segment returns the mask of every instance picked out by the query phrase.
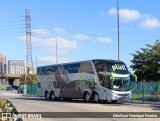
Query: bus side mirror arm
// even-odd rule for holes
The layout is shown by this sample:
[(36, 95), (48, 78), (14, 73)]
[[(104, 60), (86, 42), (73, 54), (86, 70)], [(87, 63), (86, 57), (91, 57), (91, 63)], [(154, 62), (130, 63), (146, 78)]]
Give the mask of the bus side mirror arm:
[(137, 81), (137, 76), (135, 74), (131, 73), (130, 74), (130, 78), (131, 82), (136, 81)]

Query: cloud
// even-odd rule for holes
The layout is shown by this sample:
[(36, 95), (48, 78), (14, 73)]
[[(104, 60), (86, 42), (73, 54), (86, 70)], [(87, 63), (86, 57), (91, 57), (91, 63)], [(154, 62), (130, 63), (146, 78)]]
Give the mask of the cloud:
[[(139, 11), (135, 10), (125, 9), (121, 9), (119, 10), (120, 18), (125, 21), (130, 21), (139, 19), (141, 17), (141, 13), (140, 15)], [(117, 15), (117, 10), (114, 6), (113, 8), (111, 8), (108, 12), (109, 15)]]
[(33, 43), (38, 46), (47, 51), (54, 52), (56, 47), (56, 38), (57, 40), (57, 44), (58, 52), (61, 53), (67, 53), (68, 50), (76, 49), (77, 47), (77, 43), (75, 41), (71, 41), (61, 37), (53, 38), (53, 37), (45, 39), (37, 37), (33, 37), (32, 40)]
[(38, 60), (38, 62), (43, 63), (48, 63), (46, 64), (50, 63), (49, 64), (53, 63), (51, 64), (56, 63), (56, 57), (54, 56), (42, 56), (44, 57), (40, 57)]
[(58, 34), (65, 34), (66, 32), (66, 30), (58, 27), (55, 27), (54, 30), (55, 33)]
[(159, 20), (156, 18), (147, 18), (139, 25), (143, 28), (155, 28), (160, 27), (160, 20)]
[(53, 37), (54, 36), (67, 37), (68, 35), (65, 29), (57, 27), (54, 27), (53, 30), (53, 35), (54, 33)]
[(108, 37), (101, 37), (97, 39), (99, 40), (98, 41), (105, 44), (107, 43), (111, 43), (112, 41), (112, 39)]
[(36, 34), (41, 35), (49, 35), (49, 32), (47, 30), (43, 29), (34, 29), (32, 30), (33, 34), (35, 34), (38, 35)]
[(78, 34), (73, 37), (74, 38), (78, 40), (86, 40), (90, 38), (86, 35), (82, 34)]
[[(77, 43), (74, 41), (66, 39), (66, 38), (59, 35), (58, 34), (56, 38), (55, 35), (53, 38), (51, 34), (49, 35), (48, 34), (49, 32), (47, 30), (43, 29), (35, 29), (34, 32), (37, 33), (37, 34), (32, 35), (32, 44), (39, 48), (40, 48), (44, 51), (48, 53), (54, 53), (56, 48), (56, 40), (57, 38), (57, 43), (58, 53), (63, 54), (69, 53), (67, 52), (69, 51), (77, 48)], [(56, 28), (55, 29), (57, 32), (59, 31), (60, 32), (64, 31), (62, 32), (66, 31), (64, 29)], [(26, 41), (26, 39), (25, 34), (24, 36), (20, 36), (19, 38), (24, 41)], [(46, 35), (47, 35), (49, 36), (42, 36), (36, 35), (39, 34), (42, 33)]]
[(109, 15), (113, 15), (117, 14), (117, 11), (115, 7), (112, 7), (108, 12)]
[[(54, 56), (43, 56), (39, 58), (38, 61), (39, 63), (44, 64), (56, 64), (56, 57)], [(59, 64), (60, 63), (65, 63), (73, 61), (66, 58), (57, 58)]]
[(72, 49), (78, 48), (77, 47), (77, 43), (74, 41), (70, 41), (66, 39), (59, 37), (57, 38), (57, 42), (61, 49), (69, 49), (67, 50)]

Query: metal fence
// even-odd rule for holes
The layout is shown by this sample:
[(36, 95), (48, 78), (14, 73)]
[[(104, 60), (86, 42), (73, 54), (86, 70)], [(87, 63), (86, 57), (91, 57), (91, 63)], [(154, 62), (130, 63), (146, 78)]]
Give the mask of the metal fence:
[(6, 88), (10, 86), (11, 88), (11, 85), (4, 85), (0, 84), (0, 90), (3, 89), (8, 89)]
[[(160, 80), (159, 82), (155, 82), (152, 81), (148, 82), (133, 82), (132, 85), (132, 100), (136, 100), (149, 101), (160, 101)], [(24, 91), (24, 95), (36, 95), (37, 93), (37, 86), (34, 84), (30, 85), (23, 85)], [(8, 85), (1, 85), (0, 83), (0, 89), (6, 89)]]
[(132, 99), (137, 100), (152, 101), (160, 101), (160, 82), (155, 82), (151, 81), (149, 82), (134, 82), (132, 85)]
[(36, 95), (37, 93), (37, 86), (35, 84), (32, 84), (28, 85), (23, 85), (24, 87), (24, 95)]

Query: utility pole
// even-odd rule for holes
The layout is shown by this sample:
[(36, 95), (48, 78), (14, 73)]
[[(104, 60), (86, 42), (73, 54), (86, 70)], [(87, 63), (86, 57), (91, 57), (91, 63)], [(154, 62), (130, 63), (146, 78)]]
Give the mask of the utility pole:
[(0, 67), (1, 71), (0, 69), (1, 73), (1, 75), (2, 79), (1, 77), (2, 81), (3, 82), (3, 64), (2, 66), (3, 62), (2, 64), (3, 58), (0, 58), (1, 59), (0, 62)]
[(58, 64), (58, 56), (57, 43), (57, 36), (56, 38), (56, 64)]
[(120, 39), (119, 26), (119, 0), (117, 0), (117, 19), (118, 31), (118, 61), (120, 61)]
[(37, 55), (35, 58), (36, 61), (35, 62), (36, 68), (35, 66), (36, 70), (35, 72), (37, 73), (37, 62), (38, 64), (37, 59)]
[(31, 23), (30, 10), (26, 9), (25, 12), (25, 19), (26, 33), (26, 67), (27, 73), (28, 75), (31, 71), (33, 74), (34, 69), (33, 68), (32, 53), (32, 49), (31, 36), (32, 35), (31, 32)]
[(7, 72), (7, 58), (5, 56), (5, 59), (4, 69), (5, 77), (5, 83), (8, 84), (8, 78), (7, 75), (8, 77)]

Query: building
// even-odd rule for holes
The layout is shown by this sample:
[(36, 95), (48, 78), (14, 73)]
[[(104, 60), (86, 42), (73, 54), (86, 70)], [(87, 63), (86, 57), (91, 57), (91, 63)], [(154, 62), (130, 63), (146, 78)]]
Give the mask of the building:
[(5, 56), (1, 54), (0, 55), (0, 76), (3, 78), (0, 78), (0, 84), (5, 84), (5, 79), (2, 77), (4, 77), (5, 69)]
[(25, 74), (26, 67), (25, 66), (25, 61), (23, 60), (7, 60), (5, 56), (1, 54), (0, 55), (0, 84), (9, 84), (13, 86), (14, 87), (18, 87), (20, 83), (20, 79), (19, 81), (21, 75)]
[(5, 56), (1, 54), (0, 55), (0, 74), (1, 76), (4, 72), (5, 74)]
[(12, 74), (19, 75), (25, 74), (25, 64), (24, 60), (8, 60), (8, 74)]

